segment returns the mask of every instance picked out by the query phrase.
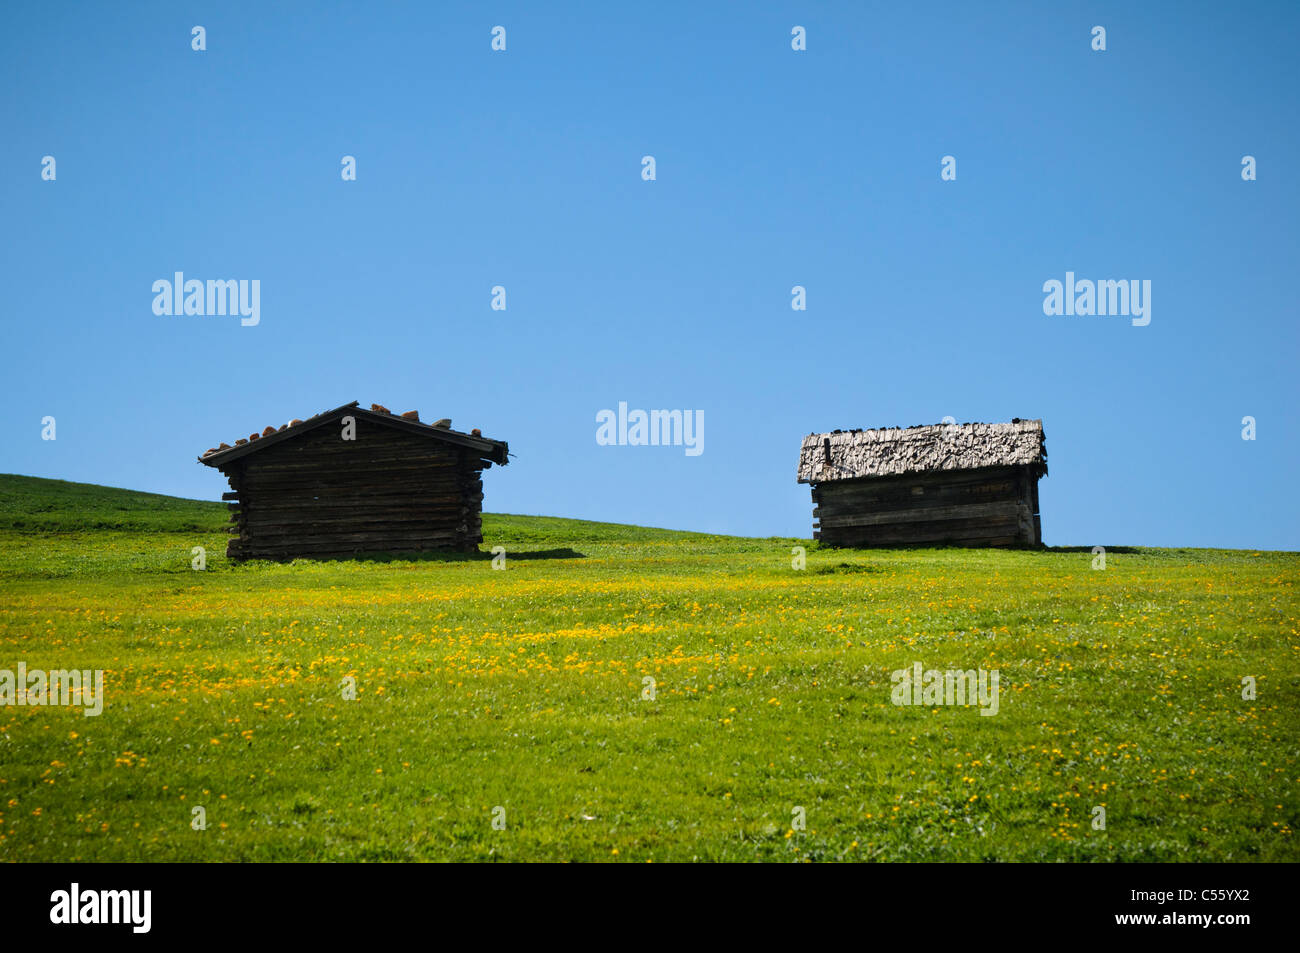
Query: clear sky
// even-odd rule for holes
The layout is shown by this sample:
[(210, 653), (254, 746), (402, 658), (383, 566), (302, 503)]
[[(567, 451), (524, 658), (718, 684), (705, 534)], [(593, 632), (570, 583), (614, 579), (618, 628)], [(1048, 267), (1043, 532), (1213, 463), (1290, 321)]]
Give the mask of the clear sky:
[[(1298, 350), (1300, 3), (808, 3), (5, 3), (0, 13), (0, 246), (4, 332), (0, 470), (213, 499), (228, 487), (194, 459), (209, 446), (358, 399), (508, 440), (515, 459), (484, 474), (487, 509), (754, 535), (811, 535), (810, 490), (794, 481), (800, 437), (816, 430), (1042, 417), (1051, 470), (1040, 486), (1045, 542), (1300, 549)], [(260, 323), (245, 328), (236, 317), (155, 315), (153, 283), (180, 271), (188, 278), (259, 280)], [(703, 410), (705, 449), (597, 445), (596, 414), (623, 401), (631, 408)], [(1150, 325), (1115, 316), (1045, 315), (1043, 283), (1076, 278), (1151, 281)], [(793, 286), (806, 287), (807, 311), (791, 310)], [(342, 156), (356, 157), (356, 181), (342, 180)], [(793, 26), (806, 28), (807, 50), (791, 50)], [(942, 157), (956, 158), (956, 180), (941, 180)], [(1256, 157), (1257, 180), (1242, 180), (1244, 155)], [(191, 49), (194, 25), (206, 28), (206, 51)], [(506, 51), (490, 49), (496, 25), (506, 27)], [(41, 440), (44, 416), (56, 418), (56, 440)], [(1106, 51), (1092, 50), (1095, 25), (1106, 27)], [(1244, 416), (1256, 418), (1256, 440), (1241, 439)], [(491, 310), (496, 285), (506, 288), (506, 311)], [(655, 156), (655, 181), (641, 178), (644, 155)], [(55, 157), (55, 180), (42, 178), (43, 156)]]

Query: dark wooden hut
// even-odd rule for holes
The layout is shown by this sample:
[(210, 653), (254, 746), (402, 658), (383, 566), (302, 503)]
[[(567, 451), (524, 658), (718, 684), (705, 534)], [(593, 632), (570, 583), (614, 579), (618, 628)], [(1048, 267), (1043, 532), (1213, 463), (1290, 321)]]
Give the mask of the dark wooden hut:
[(228, 544), (227, 556), (236, 560), (346, 557), (369, 553), (394, 553), (439, 550), (473, 551), (481, 541), (482, 469), (507, 462), (508, 443), (450, 429), (450, 420), (422, 424), (416, 411), (395, 415), (378, 404), (365, 411), (354, 402), (307, 419), (293, 421), (208, 450), (198, 460), (221, 471), (230, 482), (231, 532), (238, 534)]
[(797, 482), (811, 484), (815, 523), (813, 536), (825, 545), (848, 547), (929, 545), (989, 546), (1042, 545), (1037, 480), (1047, 473), (1045, 439), (1041, 420), (1016, 420), (1006, 423), (943, 424), (889, 429), (838, 431), (809, 435), (802, 440)]

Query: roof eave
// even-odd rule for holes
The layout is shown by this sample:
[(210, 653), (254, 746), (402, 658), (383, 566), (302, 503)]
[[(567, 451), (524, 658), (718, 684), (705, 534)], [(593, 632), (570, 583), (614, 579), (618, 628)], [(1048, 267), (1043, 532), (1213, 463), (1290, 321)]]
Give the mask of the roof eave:
[(197, 460), (202, 464), (219, 468), (222, 464), (232, 462), (254, 452), (315, 429), (348, 414), (377, 422), (382, 425), (478, 451), (481, 458), (504, 466), (508, 461), (508, 444), (504, 441), (497, 441), (405, 419), (399, 416), (362, 409), (357, 402), (353, 402), (322, 413), (299, 424), (279, 430), (272, 434), (214, 453), (199, 456)]

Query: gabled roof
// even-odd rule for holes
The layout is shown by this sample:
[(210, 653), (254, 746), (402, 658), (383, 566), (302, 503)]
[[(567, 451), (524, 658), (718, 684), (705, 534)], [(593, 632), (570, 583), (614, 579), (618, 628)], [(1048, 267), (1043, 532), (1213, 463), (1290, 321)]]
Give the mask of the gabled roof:
[(988, 467), (1032, 465), (1040, 476), (1047, 472), (1045, 438), (1041, 420), (1023, 420), (1016, 418), (1006, 423), (940, 424), (888, 429), (837, 431), (805, 436), (802, 441), (798, 469), (798, 483), (813, 483), (929, 472), (976, 469)]
[(508, 448), (507, 442), (488, 439), (477, 433), (464, 433), (451, 430), (449, 426), (438, 426), (420, 422), (415, 411), (396, 416), (380, 405), (373, 405), (371, 410), (362, 409), (356, 400), (340, 407), (316, 415), (306, 420), (295, 420), (278, 428), (268, 427), (260, 433), (236, 440), (234, 447), (223, 443), (219, 447), (210, 449), (198, 458), (199, 462), (210, 466), (219, 467), (255, 452), (339, 420), (345, 416), (353, 416), (358, 422), (368, 421), (477, 451), (481, 458), (502, 465), (507, 464)]

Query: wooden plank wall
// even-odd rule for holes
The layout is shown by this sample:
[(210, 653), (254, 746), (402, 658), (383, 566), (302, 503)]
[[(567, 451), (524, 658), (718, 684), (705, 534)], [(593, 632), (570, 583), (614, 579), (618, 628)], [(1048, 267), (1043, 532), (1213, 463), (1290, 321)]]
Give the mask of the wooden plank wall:
[(1039, 545), (1040, 537), (1037, 504), (1037, 477), (1028, 466), (1018, 466), (839, 481), (814, 485), (814, 537), (826, 545), (849, 547), (927, 545), (992, 546)]
[(341, 440), (341, 426), (326, 426), (234, 461), (224, 471), (231, 485), (232, 532), (238, 535), (229, 542), (227, 554), (231, 559), (315, 557), (345, 557), (367, 553), (449, 550), (473, 551), (481, 540), (482, 467), (491, 466), (470, 450), (359, 420), (354, 441)]

